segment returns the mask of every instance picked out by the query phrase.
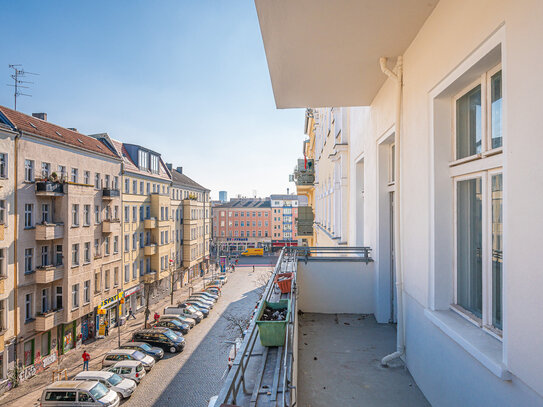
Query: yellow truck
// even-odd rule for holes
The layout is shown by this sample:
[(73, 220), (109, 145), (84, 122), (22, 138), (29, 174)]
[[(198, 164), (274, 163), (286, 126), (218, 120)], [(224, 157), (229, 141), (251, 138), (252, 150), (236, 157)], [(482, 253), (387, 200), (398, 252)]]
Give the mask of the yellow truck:
[(264, 252), (263, 248), (249, 248), (247, 249), (241, 253), (241, 256), (263, 256)]

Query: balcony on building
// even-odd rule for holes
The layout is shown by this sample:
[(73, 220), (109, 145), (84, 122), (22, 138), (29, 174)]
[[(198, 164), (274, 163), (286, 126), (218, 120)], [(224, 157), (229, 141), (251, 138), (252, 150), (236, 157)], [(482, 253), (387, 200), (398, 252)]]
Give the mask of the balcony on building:
[(120, 192), (118, 189), (104, 188), (102, 190), (102, 199), (105, 200), (110, 200), (116, 197), (118, 197), (120, 196)]
[(298, 206), (298, 217), (296, 223), (297, 231), (297, 235), (302, 237), (303, 236), (313, 236), (313, 229), (314, 217), (313, 208), (309, 206)]
[(297, 186), (310, 186), (314, 185), (315, 180), (314, 163), (314, 159), (303, 160), (305, 159), (298, 159), (298, 163), (294, 170), (293, 179)]
[(3, 241), (4, 240), (5, 228), (5, 224), (1, 223), (0, 224), (0, 241)]
[(61, 223), (40, 223), (35, 225), (35, 239), (39, 241), (62, 239), (64, 236), (64, 225)]
[(157, 218), (150, 218), (144, 220), (144, 228), (147, 229), (154, 229), (158, 227), (158, 222)]
[(37, 313), (35, 320), (35, 330), (39, 332), (44, 332), (48, 331), (57, 326), (63, 323), (63, 309), (57, 310), (51, 310), (47, 312), (43, 313)]
[(144, 255), (147, 256), (151, 256), (156, 254), (157, 252), (157, 246), (155, 243), (151, 243), (149, 244), (144, 246)]
[(57, 181), (36, 181), (35, 186), (36, 196), (53, 197), (60, 196), (64, 196), (65, 192), (64, 191), (64, 183)]
[[(401, 360), (384, 369), (379, 363), (382, 357), (396, 351), (396, 332), (394, 324), (378, 324), (374, 318), (375, 286), (374, 265), (369, 248), (334, 247), (326, 248), (297, 247), (283, 249), (263, 295), (263, 300), (274, 303), (283, 300), (290, 300), (290, 310), (282, 340), (283, 346), (262, 346), (260, 332), (255, 321), (265, 305), (263, 301), (259, 303), (255, 318), (251, 321), (233, 365), (220, 392), (215, 407), (224, 404), (240, 406), (313, 405), (354, 405), (374, 406), (393, 405), (425, 406), (429, 405)], [(279, 273), (293, 273), (290, 290), (283, 294), (276, 286), (275, 280)]]
[(113, 233), (117, 234), (120, 233), (121, 228), (120, 225), (120, 220), (118, 219), (107, 219), (102, 221), (102, 233), (107, 234)]
[(60, 264), (55, 265), (51, 264), (49, 265), (44, 265), (36, 267), (35, 280), (36, 284), (46, 284), (62, 279), (64, 276), (64, 265)]
[(7, 279), (7, 275), (3, 274), (1, 274), (0, 277), (0, 295), (3, 295), (5, 292), (5, 282)]
[(150, 271), (146, 272), (144, 275), (140, 276), (140, 280), (144, 283), (147, 284), (156, 281), (158, 274), (155, 269)]

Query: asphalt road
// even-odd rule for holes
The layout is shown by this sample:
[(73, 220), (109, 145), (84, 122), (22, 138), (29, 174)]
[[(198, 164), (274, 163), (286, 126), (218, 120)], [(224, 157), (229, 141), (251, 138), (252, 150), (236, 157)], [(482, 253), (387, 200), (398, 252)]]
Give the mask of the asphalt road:
[[(224, 341), (234, 339), (235, 335), (226, 330), (227, 322), (222, 316), (225, 312), (237, 315), (247, 315), (253, 310), (258, 299), (257, 286), (259, 274), (264, 273), (264, 268), (259, 267), (254, 274), (251, 269), (241, 267), (233, 273), (228, 273), (228, 282), (223, 288), (221, 297), (214, 307), (209, 316), (191, 330), (186, 336), (186, 348), (181, 354), (166, 354), (165, 358), (157, 363), (153, 369), (148, 373), (131, 398), (123, 403), (124, 407), (149, 406), (167, 406), (190, 407), (207, 406), (210, 398), (218, 394), (227, 375), (227, 361), (230, 348)], [(272, 259), (267, 257), (267, 264)]]

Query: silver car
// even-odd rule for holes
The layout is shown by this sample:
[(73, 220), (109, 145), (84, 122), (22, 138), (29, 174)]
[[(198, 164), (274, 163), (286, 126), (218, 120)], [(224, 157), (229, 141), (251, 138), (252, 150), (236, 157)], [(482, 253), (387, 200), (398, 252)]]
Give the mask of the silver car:
[(110, 366), (120, 361), (129, 360), (133, 360), (141, 362), (147, 371), (151, 370), (155, 363), (155, 359), (153, 357), (146, 355), (141, 352), (137, 350), (127, 349), (118, 349), (107, 352), (104, 358), (101, 365), (104, 367)]
[(103, 371), (116, 373), (118, 375), (124, 378), (132, 380), (139, 384), (142, 379), (146, 374), (145, 368), (141, 362), (132, 360), (126, 360), (115, 363), (113, 366), (106, 367)]
[(98, 371), (84, 371), (77, 374), (73, 379), (74, 380), (97, 381), (105, 385), (109, 389), (113, 390), (120, 394), (124, 398), (130, 397), (136, 388), (136, 384), (134, 380), (123, 378), (114, 372)]

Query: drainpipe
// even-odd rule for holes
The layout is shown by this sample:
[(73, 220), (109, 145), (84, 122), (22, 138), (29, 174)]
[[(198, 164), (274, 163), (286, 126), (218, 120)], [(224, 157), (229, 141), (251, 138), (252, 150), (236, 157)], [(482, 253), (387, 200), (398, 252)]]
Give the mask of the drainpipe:
[(397, 86), (395, 129), (395, 189), (394, 212), (394, 244), (396, 284), (397, 312), (397, 350), (383, 358), (380, 363), (384, 366), (388, 366), (389, 362), (402, 356), (405, 351), (403, 299), (403, 273), (401, 265), (400, 214), (400, 168), (401, 134), (401, 109), (403, 78), (403, 56), (398, 56), (394, 72), (387, 67), (387, 57), (381, 57), (379, 62), (382, 72), (395, 81)]
[(18, 324), (19, 320), (18, 303), (18, 229), (18, 142), (21, 135), (20, 131), (19, 134), (15, 135), (14, 144), (14, 177), (15, 181), (14, 186), (14, 223), (13, 227), (14, 249), (14, 286), (14, 296), (13, 300), (14, 308), (14, 325), (15, 347), (14, 351), (15, 355), (15, 362), (18, 366), (18, 358), (17, 349), (19, 332), (18, 331), (19, 327)]

